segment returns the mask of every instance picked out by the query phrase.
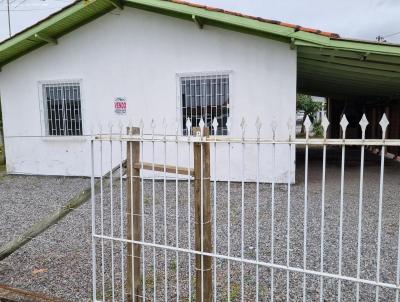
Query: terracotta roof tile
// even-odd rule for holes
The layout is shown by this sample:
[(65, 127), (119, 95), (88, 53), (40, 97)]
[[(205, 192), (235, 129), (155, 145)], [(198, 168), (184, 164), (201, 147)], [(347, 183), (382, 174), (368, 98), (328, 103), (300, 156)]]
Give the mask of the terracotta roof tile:
[(289, 23), (273, 20), (262, 18), (231, 11), (199, 4), (181, 0), (166, 0), (168, 1), (189, 6), (194, 7), (205, 9), (211, 11), (218, 12), (230, 15), (242, 17), (262, 22), (267, 23), (283, 26), (295, 29), (297, 31), (302, 31), (316, 34), (332, 38), (340, 38), (339, 34), (323, 31), (316, 29), (305, 27)]

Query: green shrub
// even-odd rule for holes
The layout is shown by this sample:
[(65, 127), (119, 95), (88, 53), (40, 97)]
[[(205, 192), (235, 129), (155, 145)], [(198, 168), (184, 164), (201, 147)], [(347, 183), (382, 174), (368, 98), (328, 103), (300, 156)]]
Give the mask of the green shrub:
[(318, 137), (322, 137), (323, 135), (323, 130), (324, 132), (322, 125), (321, 126), (321, 121), (315, 121), (313, 125), (313, 130), (314, 136)]

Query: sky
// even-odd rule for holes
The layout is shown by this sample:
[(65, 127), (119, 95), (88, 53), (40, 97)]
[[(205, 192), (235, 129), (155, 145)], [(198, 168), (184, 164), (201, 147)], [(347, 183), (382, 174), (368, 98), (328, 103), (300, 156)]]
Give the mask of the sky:
[[(343, 37), (372, 40), (376, 40), (376, 36), (383, 36), (389, 42), (400, 43), (400, 0), (337, 0), (333, 1), (309, 0), (190, 0), (190, 1), (261, 17), (277, 20), (337, 33)], [(69, 0), (10, 0), (12, 34), (16, 33), (72, 2)], [(0, 41), (8, 37), (7, 0), (0, 0)]]

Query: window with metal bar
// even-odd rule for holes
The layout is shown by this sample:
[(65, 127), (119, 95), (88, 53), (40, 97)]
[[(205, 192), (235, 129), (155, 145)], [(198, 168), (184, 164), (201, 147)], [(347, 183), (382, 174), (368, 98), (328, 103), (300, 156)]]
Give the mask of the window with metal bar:
[(42, 84), (44, 104), (45, 108), (45, 121), (47, 134), (53, 136), (71, 136), (82, 135), (82, 125), (81, 102), (80, 82), (58, 82), (56, 83), (50, 83)]
[(180, 77), (181, 96), (182, 116), (182, 124), (183, 134), (187, 136), (186, 121), (190, 117), (193, 127), (197, 127), (202, 117), (206, 126), (210, 128), (210, 133), (214, 133), (211, 131), (213, 119), (216, 118), (218, 122), (217, 135), (227, 135), (227, 129), (226, 125), (229, 114), (229, 104), (230, 100), (229, 89), (229, 74), (224, 73), (224, 74), (186, 76)]

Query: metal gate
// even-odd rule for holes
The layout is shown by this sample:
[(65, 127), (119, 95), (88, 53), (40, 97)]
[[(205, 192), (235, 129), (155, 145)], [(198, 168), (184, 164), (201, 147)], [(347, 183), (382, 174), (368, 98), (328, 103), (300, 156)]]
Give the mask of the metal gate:
[[(173, 135), (167, 135), (167, 125), (163, 121), (161, 134), (157, 133), (155, 123), (151, 122), (151, 133), (144, 133), (142, 121), (138, 127), (119, 128), (119, 133), (99, 134), (92, 142), (92, 245), (93, 267), (93, 301), (301, 301), (399, 301), (400, 240), (399, 221), (399, 166), (391, 159), (386, 159), (386, 148), (400, 145), (400, 141), (385, 139), (388, 121), (385, 115), (381, 119), (382, 139), (376, 140), (364, 139), (368, 122), (364, 115), (360, 123), (362, 139), (346, 139), (348, 122), (345, 115), (341, 121), (342, 139), (326, 139), (329, 121), (324, 117), (322, 121), (323, 138), (310, 138), (311, 123), (308, 117), (305, 122), (305, 138), (292, 138), (294, 124), (288, 122), (287, 139), (277, 139), (275, 122), (264, 128), (258, 118), (255, 124), (253, 138), (247, 136), (247, 123), (242, 119), (240, 137), (231, 137), (229, 120), (227, 136), (208, 135), (216, 133), (217, 120), (208, 128), (201, 120), (198, 128), (192, 128), (190, 119), (186, 121), (187, 136), (180, 136), (177, 125)], [(265, 161), (271, 169), (270, 182), (260, 178)], [(240, 181), (232, 181), (233, 166), (240, 174)], [(299, 154), (296, 166), (296, 183), (294, 179), (295, 146)], [(282, 164), (282, 156), (286, 164), (283, 174), (275, 175)], [(271, 138), (262, 138), (263, 129), (273, 132)], [(246, 175), (254, 167), (254, 181), (250, 181)], [(220, 173), (224, 173), (225, 181), (217, 181)], [(373, 155), (370, 149), (379, 150), (379, 155)], [(225, 162), (223, 170), (217, 164)], [(286, 181), (282, 181), (282, 175), (286, 175)]]

